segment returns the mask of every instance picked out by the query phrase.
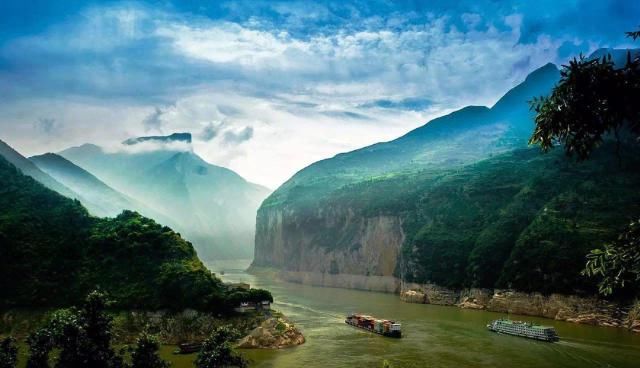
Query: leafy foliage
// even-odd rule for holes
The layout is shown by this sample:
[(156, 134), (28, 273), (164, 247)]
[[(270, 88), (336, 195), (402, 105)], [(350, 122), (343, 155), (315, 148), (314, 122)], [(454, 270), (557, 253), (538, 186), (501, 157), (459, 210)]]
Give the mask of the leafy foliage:
[(110, 294), (115, 302), (114, 307), (130, 307), (148, 309), (170, 308), (175, 309), (192, 308), (211, 311), (223, 310), (225, 297), (221, 282), (198, 259), (192, 245), (170, 229), (132, 211), (125, 211), (117, 217), (104, 219), (91, 217), (78, 201), (72, 201), (47, 189), (22, 173), (3, 159), (0, 159), (0, 238), (2, 242), (0, 249), (0, 279), (13, 280), (0, 289), (0, 307), (23, 306), (67, 306), (81, 301), (88, 292), (98, 287)]
[(77, 310), (73, 309), (64, 313), (56, 314), (50, 326), (55, 346), (60, 350), (56, 363), (56, 367), (79, 367), (114, 368), (123, 367), (124, 363), (123, 357), (117, 354), (111, 346), (112, 338), (112, 318), (105, 311), (107, 304), (106, 296), (102, 292), (94, 291), (88, 295), (82, 307)]
[(270, 292), (266, 290), (260, 289), (251, 289), (247, 290), (241, 289), (236, 289), (228, 294), (226, 301), (230, 309), (238, 306), (242, 302), (246, 302), (259, 303), (265, 301), (273, 302), (273, 298)]
[(225, 325), (214, 330), (209, 338), (203, 342), (203, 346), (196, 359), (195, 364), (196, 368), (218, 368), (231, 366), (243, 368), (248, 366), (248, 362), (245, 358), (233, 351), (231, 343), (239, 337), (236, 331)]
[(631, 31), (629, 32), (625, 32), (626, 36), (632, 38), (634, 40), (640, 38), (640, 31)]
[[(610, 54), (600, 59), (588, 60), (582, 57), (575, 59), (561, 71), (561, 80), (550, 96), (534, 100), (532, 106), (536, 113), (536, 127), (529, 143), (539, 143), (544, 151), (548, 151), (557, 142), (564, 144), (565, 152), (569, 155), (576, 153), (579, 159), (585, 159), (591, 156), (593, 150), (601, 144), (607, 135), (613, 134), (617, 140), (616, 152), (621, 163), (620, 152), (621, 140), (640, 141), (640, 58), (633, 59), (628, 51), (626, 64), (620, 68), (615, 65)], [(588, 254), (586, 267), (582, 273), (588, 276), (601, 278), (598, 287), (601, 294), (610, 295), (616, 290), (622, 289), (630, 283), (640, 285), (640, 227), (637, 222), (632, 222), (629, 228), (619, 236), (618, 240), (593, 250)], [(627, 36), (635, 40), (640, 37), (640, 31), (626, 32)]]
[[(627, 136), (632, 139), (639, 139), (640, 133), (640, 60), (631, 58), (629, 52), (626, 65), (620, 68), (615, 65), (610, 55), (599, 59), (587, 59), (582, 56), (573, 60), (561, 70), (561, 80), (549, 96), (534, 99), (531, 105), (536, 114), (535, 120), (536, 126), (529, 142), (533, 144), (539, 144), (545, 152), (558, 143), (563, 144), (565, 152), (569, 155), (575, 154), (581, 160), (589, 157), (594, 149), (599, 146), (608, 135), (614, 135), (617, 140), (623, 139)], [(632, 33), (631, 37), (638, 37)]]
[(88, 295), (80, 308), (63, 309), (55, 312), (46, 326), (34, 332), (29, 336), (30, 354), (27, 364), (27, 368), (49, 368), (50, 354), (55, 348), (58, 352), (55, 362), (55, 368), (82, 368), (86, 367), (107, 368), (166, 368), (170, 365), (158, 357), (159, 342), (154, 337), (144, 333), (138, 338), (135, 348), (131, 350), (131, 364), (126, 363), (124, 349), (117, 353), (112, 346), (113, 338), (113, 317), (106, 312), (109, 304), (105, 293), (94, 291)]
[(15, 368), (17, 361), (18, 348), (17, 348), (15, 339), (11, 337), (7, 337), (0, 340), (0, 368)]
[(602, 249), (598, 248), (591, 251), (587, 256), (588, 260), (583, 274), (592, 277), (600, 278), (599, 287), (599, 291), (605, 295), (610, 295), (617, 289), (622, 289), (629, 284), (638, 283), (640, 280), (640, 221), (633, 221), (629, 226), (619, 237), (616, 241), (604, 245)]
[(131, 368), (167, 368), (171, 365), (159, 357), (158, 352), (160, 346), (156, 337), (151, 335), (144, 331), (138, 339), (137, 339), (135, 348), (131, 353)]
[(29, 368), (49, 368), (49, 355), (54, 346), (54, 337), (50, 329), (40, 329), (30, 334), (27, 340), (27, 342), (30, 348), (30, 352), (26, 367)]

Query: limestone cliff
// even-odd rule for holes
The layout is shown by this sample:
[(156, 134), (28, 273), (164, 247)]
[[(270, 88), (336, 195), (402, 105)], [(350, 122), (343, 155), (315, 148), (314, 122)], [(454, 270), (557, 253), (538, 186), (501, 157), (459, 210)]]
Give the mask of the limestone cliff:
[(398, 291), (398, 281), (393, 277), (404, 236), (401, 220), (397, 217), (380, 215), (368, 217), (359, 215), (348, 209), (337, 207), (315, 209), (301, 213), (288, 209), (261, 209), (258, 213), (254, 267), (274, 267), (282, 270), (280, 277), (289, 281), (325, 286), (332, 286), (392, 292)]

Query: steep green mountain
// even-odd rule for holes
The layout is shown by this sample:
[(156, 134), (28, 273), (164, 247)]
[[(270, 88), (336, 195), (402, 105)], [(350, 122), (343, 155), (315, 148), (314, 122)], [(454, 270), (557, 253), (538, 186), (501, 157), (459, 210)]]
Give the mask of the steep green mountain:
[(144, 210), (144, 206), (109, 187), (93, 175), (85, 170), (62, 157), (56, 154), (50, 153), (36, 156), (28, 158), (41, 170), (76, 193), (80, 194), (83, 199), (82, 204), (93, 214), (97, 216), (108, 217), (112, 217), (117, 215), (126, 209), (135, 210), (152, 217), (153, 215)]
[(381, 290), (399, 288), (398, 278), (405, 282), (432, 283), (453, 288), (471, 287), (506, 288), (529, 291), (576, 293), (593, 291), (593, 286), (579, 275), (587, 251), (614, 237), (631, 219), (640, 215), (640, 196), (636, 189), (640, 183), (640, 152), (634, 147), (626, 147), (622, 167), (610, 147), (606, 147), (590, 162), (574, 163), (558, 151), (543, 156), (537, 148), (527, 148), (527, 140), (533, 128), (532, 114), (527, 103), (532, 97), (547, 94), (558, 79), (558, 69), (549, 64), (530, 74), (524, 82), (507, 93), (492, 107), (468, 107), (434, 120), (396, 140), (377, 144), (316, 163), (300, 171), (266, 200), (258, 211), (254, 265), (282, 268), (293, 279), (335, 286), (350, 285)]
[(81, 198), (78, 194), (73, 192), (67, 187), (63, 185), (41, 170), (31, 161), (16, 151), (2, 140), (0, 140), (0, 156), (21, 170), (24, 174), (29, 176), (44, 185), (48, 188), (57, 192), (69, 198)]
[(167, 224), (174, 228), (195, 244), (200, 256), (206, 259), (250, 257), (252, 253), (255, 228), (255, 216), (257, 209), (269, 192), (266, 188), (248, 182), (231, 170), (207, 163), (190, 149), (190, 134), (183, 133), (162, 137), (142, 137), (128, 140), (116, 151), (108, 151), (100, 147), (88, 144), (62, 151), (60, 155), (94, 174), (111, 187), (162, 215)]
[(80, 202), (63, 197), (27, 176), (4, 158), (0, 158), (0, 279), (3, 285), (0, 289), (0, 308), (23, 306), (30, 307), (67, 306), (80, 301), (92, 289), (99, 287), (108, 292), (120, 307), (152, 309), (189, 307), (206, 310), (222, 310), (225, 293), (220, 282), (198, 259), (192, 245), (170, 229), (134, 212), (126, 211), (114, 218), (104, 219), (90, 216)]
[(527, 146), (527, 139), (533, 129), (532, 114), (527, 103), (532, 97), (547, 94), (559, 79), (559, 70), (552, 64), (547, 64), (530, 74), (525, 81), (507, 93), (491, 108), (480, 106), (469, 106), (442, 117), (437, 118), (395, 140), (376, 144), (314, 163), (296, 174), (269, 197), (266, 204), (277, 202), (289, 195), (298, 197), (307, 195), (312, 191), (316, 193), (327, 193), (343, 185), (403, 171), (413, 171), (431, 168), (443, 168), (464, 165), (492, 155)]

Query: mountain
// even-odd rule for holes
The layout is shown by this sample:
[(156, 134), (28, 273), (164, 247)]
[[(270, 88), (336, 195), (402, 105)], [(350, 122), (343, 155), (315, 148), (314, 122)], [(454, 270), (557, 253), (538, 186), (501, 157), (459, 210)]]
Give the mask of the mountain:
[(49, 307), (68, 306), (81, 301), (88, 292), (98, 287), (107, 292), (117, 307), (151, 309), (171, 308), (176, 309), (192, 308), (210, 311), (222, 311), (225, 294), (222, 284), (198, 259), (192, 245), (170, 229), (134, 212), (126, 211), (115, 218), (104, 219), (91, 216), (79, 202), (64, 197), (23, 174), (15, 165), (0, 156), (0, 279), (4, 281), (0, 293), (0, 308), (25, 307)]
[(402, 283), (430, 283), (456, 289), (469, 287), (508, 288), (525, 291), (576, 293), (592, 293), (594, 286), (579, 275), (587, 251), (613, 239), (629, 220), (640, 215), (640, 196), (634, 188), (640, 184), (640, 162), (637, 147), (626, 147), (622, 168), (606, 143), (595, 159), (577, 164), (557, 150), (544, 156), (537, 148), (529, 148), (527, 142), (534, 126), (528, 102), (534, 97), (548, 94), (560, 77), (555, 65), (547, 64), (529, 75), (522, 83), (509, 91), (492, 107), (470, 106), (433, 120), (393, 141), (380, 143), (315, 163), (297, 173), (265, 200), (258, 211), (254, 266), (280, 268), (284, 279), (324, 285), (391, 291), (397, 291)]
[[(390, 173), (458, 166), (470, 163), (489, 156), (514, 149), (527, 147), (528, 137), (533, 129), (532, 114), (527, 103), (532, 97), (547, 94), (559, 79), (559, 70), (552, 64), (547, 64), (530, 74), (523, 83), (514, 88), (502, 97), (492, 108), (481, 106), (470, 106), (435, 119), (395, 140), (376, 144), (314, 163), (296, 174), (271, 195), (267, 203), (282, 200), (281, 196), (287, 196), (292, 188), (304, 186), (306, 196), (310, 190), (320, 193), (326, 193), (345, 184), (366, 180)], [(294, 189), (295, 195), (299, 195), (298, 191)]]
[(44, 185), (48, 188), (61, 194), (69, 198), (75, 198), (80, 199), (80, 196), (38, 168), (35, 164), (25, 157), (23, 156), (2, 140), (0, 140), (0, 156), (16, 167), (24, 173)]
[(148, 142), (157, 142), (161, 143), (178, 142), (186, 143), (190, 144), (192, 141), (192, 137), (190, 133), (174, 133), (168, 136), (147, 136), (132, 138), (126, 140), (121, 143), (128, 145), (134, 145), (139, 143)]
[[(128, 140), (117, 150), (110, 151), (91, 144), (71, 148), (58, 153), (63, 157), (94, 174), (110, 187), (143, 204), (164, 217), (163, 221), (177, 230), (196, 245), (199, 255), (205, 259), (236, 258), (250, 257), (253, 251), (256, 210), (269, 193), (268, 189), (247, 181), (231, 170), (208, 163), (192, 151), (186, 143), (191, 139), (187, 132), (164, 137), (144, 137)], [(154, 147), (141, 146), (148, 141), (154, 141)]]
[(36, 164), (37, 167), (60, 183), (82, 196), (82, 203), (93, 215), (104, 217), (112, 217), (116, 216), (126, 209), (135, 210), (144, 213), (143, 206), (140, 204), (109, 187), (93, 175), (85, 170), (62, 157), (56, 154), (51, 153), (47, 153), (42, 155), (29, 157), (29, 160)]

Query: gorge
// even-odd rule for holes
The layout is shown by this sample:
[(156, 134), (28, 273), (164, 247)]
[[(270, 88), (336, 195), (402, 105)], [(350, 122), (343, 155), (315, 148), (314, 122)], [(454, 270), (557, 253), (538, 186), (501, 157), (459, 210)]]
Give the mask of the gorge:
[[(557, 151), (546, 154), (526, 145), (534, 125), (528, 101), (537, 96), (548, 94), (559, 77), (557, 67), (547, 64), (529, 75), (525, 81), (508, 92), (491, 108), (470, 106), (434, 120), (396, 140), (380, 143), (315, 163), (297, 173), (263, 202), (257, 217), (255, 258), (251, 269), (275, 268), (283, 280), (317, 285), (399, 293), (407, 301), (450, 305), (543, 316), (598, 325), (614, 325), (638, 329), (632, 301), (627, 300), (620, 307), (604, 308), (606, 302), (591, 297), (596, 294), (595, 282), (580, 275), (587, 252), (614, 238), (625, 224), (640, 213), (640, 197), (635, 189), (640, 182), (637, 147), (623, 144), (622, 164), (614, 154), (613, 145), (606, 143), (590, 162), (578, 162)], [(517, 306), (536, 301), (528, 310)], [(482, 297), (467, 298), (479, 290)]]

